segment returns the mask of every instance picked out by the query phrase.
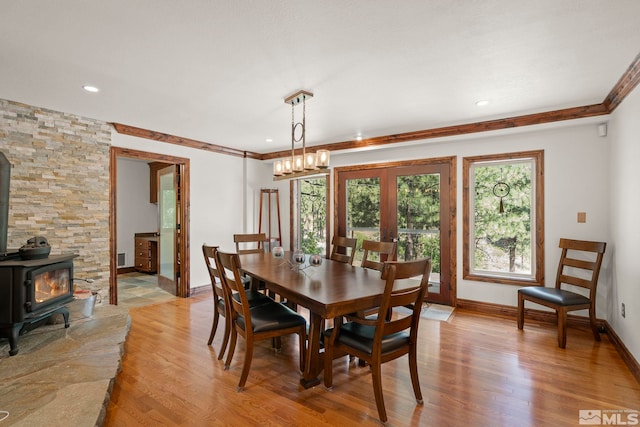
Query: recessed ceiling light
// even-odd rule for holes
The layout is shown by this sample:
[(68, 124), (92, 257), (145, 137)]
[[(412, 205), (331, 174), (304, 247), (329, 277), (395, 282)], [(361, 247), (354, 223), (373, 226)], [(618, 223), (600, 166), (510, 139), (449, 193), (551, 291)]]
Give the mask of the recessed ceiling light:
[(274, 141), (270, 138), (266, 138), (265, 141), (265, 142), (270, 143)]
[(95, 93), (99, 92), (99, 88), (96, 87), (91, 85), (83, 85), (82, 87), (85, 91), (93, 93)]
[(361, 133), (358, 133), (356, 136), (356, 140), (359, 141), (361, 141), (363, 138)]
[(476, 106), (481, 107), (485, 106), (489, 104), (489, 101), (487, 100), (481, 100), (476, 102)]

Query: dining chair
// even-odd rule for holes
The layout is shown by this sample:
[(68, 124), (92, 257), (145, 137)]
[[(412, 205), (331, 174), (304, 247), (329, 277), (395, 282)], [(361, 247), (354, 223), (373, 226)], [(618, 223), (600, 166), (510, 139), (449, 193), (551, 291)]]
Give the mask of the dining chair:
[(237, 390), (242, 391), (246, 383), (252, 360), (255, 342), (291, 334), (299, 334), (299, 356), (300, 372), (304, 369), (306, 333), (306, 319), (286, 306), (270, 298), (270, 301), (255, 307), (251, 307), (247, 298), (247, 292), (241, 282), (239, 254), (217, 251), (216, 258), (218, 268), (221, 273), (222, 282), (228, 295), (233, 294), (239, 297), (229, 298), (231, 302), (229, 316), (231, 328), (229, 349), (225, 363), (225, 370), (228, 370), (233, 357), (238, 335), (242, 336), (245, 340), (246, 345), (244, 362)]
[(384, 266), (385, 261), (396, 261), (397, 242), (389, 242), (369, 240), (362, 240), (363, 258), (361, 264), (362, 268), (367, 268), (382, 271)]
[[(383, 397), (381, 368), (382, 364), (408, 354), (410, 376), (417, 404), (423, 403), (418, 374), (417, 359), (417, 350), (418, 328), (423, 301), (426, 296), (431, 264), (430, 258), (416, 260), (403, 262), (393, 261), (386, 261), (382, 273), (385, 284), (384, 290), (378, 314), (375, 318), (351, 317), (349, 322), (344, 323), (342, 317), (334, 318), (334, 327), (325, 331), (324, 382), (326, 388), (331, 389), (333, 385), (332, 371), (334, 358), (346, 355), (353, 355), (367, 362), (371, 368), (373, 388), (379, 418), (384, 424), (388, 421)], [(416, 278), (416, 285), (408, 288), (393, 290), (394, 285), (397, 281)], [(395, 307), (404, 307), (410, 305), (414, 308), (409, 314), (405, 314), (407, 310), (395, 311), (391, 320), (387, 320), (385, 314)]]
[[(233, 237), (237, 253), (241, 255), (246, 254), (254, 254), (263, 252), (263, 244), (268, 243), (268, 240), (265, 233), (246, 233), (242, 234), (234, 234)], [(253, 281), (249, 276), (241, 276), (246, 289), (251, 286), (257, 289), (264, 290), (265, 284), (259, 281)]]
[(346, 263), (352, 265), (356, 250), (357, 239), (334, 235), (332, 241), (332, 250), (330, 255), (330, 259), (336, 261)]
[(250, 234), (234, 234), (233, 237), (236, 248), (236, 253), (241, 254), (261, 253), (263, 250), (262, 244), (267, 240), (266, 233), (252, 233)]
[[(555, 282), (555, 287), (531, 286), (520, 288), (518, 292), (518, 312), (517, 323), (518, 329), (522, 330), (524, 325), (524, 302), (528, 301), (548, 307), (556, 311), (557, 321), (557, 333), (558, 345), (561, 349), (566, 347), (567, 315), (569, 311), (588, 309), (591, 329), (596, 341), (601, 341), (596, 320), (596, 292), (599, 274), (606, 246), (606, 242), (601, 242), (574, 240), (561, 238), (558, 246), (562, 249)], [(563, 288), (563, 284), (571, 285), (588, 289), (588, 295)]]
[[(385, 261), (396, 261), (397, 242), (385, 242), (369, 240), (362, 240), (363, 258), (360, 267), (381, 271), (383, 270)], [(371, 309), (363, 311), (357, 314), (363, 317), (377, 313), (378, 308), (371, 308)]]
[[(213, 293), (214, 316), (211, 330), (207, 344), (211, 345), (216, 334), (220, 316), (228, 318), (226, 299), (226, 295), (221, 280), (220, 274), (216, 264), (216, 256), (219, 246), (210, 246), (203, 243), (202, 248), (206, 266), (210, 277)], [(258, 306), (271, 300), (261, 293), (251, 290), (247, 290), (246, 294), (250, 306)], [(228, 344), (230, 333), (230, 322), (226, 320), (222, 345), (218, 356), (218, 360), (222, 360), (225, 351)]]

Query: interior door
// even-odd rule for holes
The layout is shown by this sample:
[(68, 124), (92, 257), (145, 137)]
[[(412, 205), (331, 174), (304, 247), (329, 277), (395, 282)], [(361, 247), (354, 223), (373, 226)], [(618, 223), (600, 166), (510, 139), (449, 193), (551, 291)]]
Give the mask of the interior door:
[(179, 234), (178, 193), (178, 175), (176, 172), (176, 166), (172, 165), (158, 170), (158, 195), (159, 229), (159, 245), (158, 286), (174, 295), (178, 295), (178, 287), (179, 269), (177, 253)]
[(432, 270), (427, 300), (447, 304), (452, 304), (451, 292), (450, 250), (449, 246), (451, 201), (449, 196), (450, 170), (448, 163), (427, 164), (376, 168), (337, 172), (337, 233), (350, 237), (386, 241), (396, 241), (398, 245), (398, 260), (405, 261), (426, 257), (432, 257)]

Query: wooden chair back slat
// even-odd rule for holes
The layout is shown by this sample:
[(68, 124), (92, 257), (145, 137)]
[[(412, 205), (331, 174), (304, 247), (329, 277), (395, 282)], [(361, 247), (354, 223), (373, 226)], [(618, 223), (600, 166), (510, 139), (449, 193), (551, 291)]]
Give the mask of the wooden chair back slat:
[[(385, 261), (396, 261), (397, 242), (384, 242), (369, 240), (363, 240), (362, 245), (363, 252), (363, 257), (361, 265), (363, 268), (367, 268), (382, 271), (384, 266)], [(378, 255), (378, 260), (370, 259), (374, 253)]]
[(233, 234), (237, 254), (245, 254), (258, 253), (262, 252), (262, 248), (263, 242), (267, 241), (266, 233), (253, 233), (249, 234)]
[[(244, 286), (242, 282), (239, 270), (240, 264), (238, 254), (225, 252), (221, 251), (217, 251), (218, 267), (226, 293), (230, 297), (226, 298), (231, 302), (231, 318), (234, 322), (238, 315), (244, 315), (245, 307), (248, 311), (249, 307)], [(232, 298), (231, 296), (236, 293), (239, 294), (239, 298)], [(250, 323), (250, 319), (247, 321)]]
[[(604, 252), (606, 248), (606, 243), (574, 240), (570, 239), (560, 239), (559, 245), (562, 249), (556, 280), (555, 287), (560, 289), (564, 283), (573, 285), (589, 289), (592, 294), (596, 290), (600, 270)], [(577, 252), (584, 253), (592, 253), (596, 259), (588, 260), (575, 258)], [(586, 278), (587, 274), (591, 277)]]
[(349, 238), (341, 236), (334, 236), (332, 240), (332, 250), (330, 255), (330, 259), (340, 262), (347, 263), (352, 265), (355, 254), (357, 242), (357, 239), (353, 238)]

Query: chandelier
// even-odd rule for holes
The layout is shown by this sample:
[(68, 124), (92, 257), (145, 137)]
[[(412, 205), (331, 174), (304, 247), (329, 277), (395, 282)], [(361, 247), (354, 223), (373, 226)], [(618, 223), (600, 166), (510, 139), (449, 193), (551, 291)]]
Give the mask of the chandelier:
[[(312, 98), (314, 94), (301, 90), (284, 99), (284, 102), (291, 105), (291, 156), (276, 161), (273, 166), (273, 172), (274, 180), (290, 179), (319, 174), (329, 174), (327, 170), (329, 166), (330, 152), (323, 149), (312, 152), (306, 152), (306, 100)], [(295, 109), (298, 104), (302, 104), (302, 120), (296, 123), (295, 118)], [(295, 144), (302, 144), (301, 150), (296, 155)]]

